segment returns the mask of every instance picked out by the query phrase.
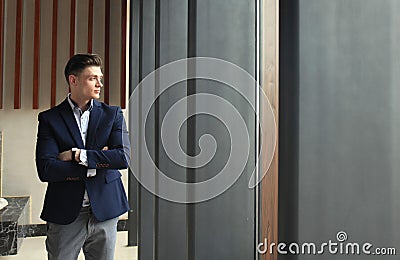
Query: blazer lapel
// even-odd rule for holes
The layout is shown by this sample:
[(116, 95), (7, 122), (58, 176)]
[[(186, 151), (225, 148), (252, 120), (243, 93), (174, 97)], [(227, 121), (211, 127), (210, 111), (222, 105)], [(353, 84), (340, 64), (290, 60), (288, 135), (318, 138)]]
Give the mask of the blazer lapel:
[(88, 129), (88, 132), (86, 140), (86, 146), (88, 147), (92, 147), (94, 146), (96, 131), (97, 131), (101, 116), (102, 116), (103, 111), (99, 102), (95, 100), (93, 100), (93, 108), (91, 112), (90, 113)]
[(77, 123), (67, 99), (65, 101), (60, 104), (60, 108), (59, 112), (64, 120), (68, 130), (73, 138), (77, 147), (78, 148), (82, 148), (84, 147), (82, 139)]

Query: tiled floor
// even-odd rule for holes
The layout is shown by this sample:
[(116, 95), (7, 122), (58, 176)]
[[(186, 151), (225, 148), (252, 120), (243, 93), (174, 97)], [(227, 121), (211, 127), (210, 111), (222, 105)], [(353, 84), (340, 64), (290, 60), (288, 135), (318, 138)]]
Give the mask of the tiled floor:
[[(45, 237), (31, 237), (29, 238), (25, 238), (17, 255), (13, 256), (0, 256), (0, 260), (43, 260), (47, 259), (47, 254), (45, 248)], [(137, 260), (137, 247), (127, 247), (127, 231), (120, 232), (117, 233), (116, 251), (115, 256), (115, 260)], [(82, 252), (79, 256), (78, 260), (84, 260), (84, 256)]]

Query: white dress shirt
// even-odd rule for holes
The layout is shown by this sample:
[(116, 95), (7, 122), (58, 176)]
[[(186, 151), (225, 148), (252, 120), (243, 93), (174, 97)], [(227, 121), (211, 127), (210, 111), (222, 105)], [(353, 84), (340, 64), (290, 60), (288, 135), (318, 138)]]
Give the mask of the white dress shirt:
[[(71, 107), (76, 121), (81, 134), (81, 137), (84, 145), (86, 144), (86, 140), (88, 127), (89, 123), (90, 113), (93, 107), (93, 100), (91, 100), (88, 108), (84, 111), (82, 111), (74, 101), (70, 98), (70, 93), (68, 96), (68, 101)], [(79, 163), (85, 166), (88, 166), (87, 155), (87, 154), (85, 149), (80, 149), (80, 161)], [(85, 192), (82, 206), (89, 206), (90, 204), (89, 198), (86, 189)], [(87, 172), (87, 177), (92, 177), (96, 175), (96, 169), (88, 169)]]

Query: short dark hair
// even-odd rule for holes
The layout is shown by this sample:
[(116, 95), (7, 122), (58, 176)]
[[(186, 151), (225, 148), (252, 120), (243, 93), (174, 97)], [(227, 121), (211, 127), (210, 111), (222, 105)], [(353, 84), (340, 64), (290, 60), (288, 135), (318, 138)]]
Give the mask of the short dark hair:
[(69, 85), (69, 81), (68, 79), (69, 75), (73, 75), (78, 76), (86, 67), (91, 66), (95, 66), (102, 67), (102, 61), (99, 55), (95, 54), (76, 54), (70, 58), (65, 67), (64, 74), (67, 82)]

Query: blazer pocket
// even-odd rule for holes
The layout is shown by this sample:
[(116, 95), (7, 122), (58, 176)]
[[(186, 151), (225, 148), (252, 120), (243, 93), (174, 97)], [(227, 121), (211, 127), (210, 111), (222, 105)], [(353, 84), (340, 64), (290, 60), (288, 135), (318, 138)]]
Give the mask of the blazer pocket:
[(118, 179), (122, 176), (120, 172), (118, 171), (115, 171), (107, 173), (105, 175), (105, 181), (107, 184), (112, 182)]

